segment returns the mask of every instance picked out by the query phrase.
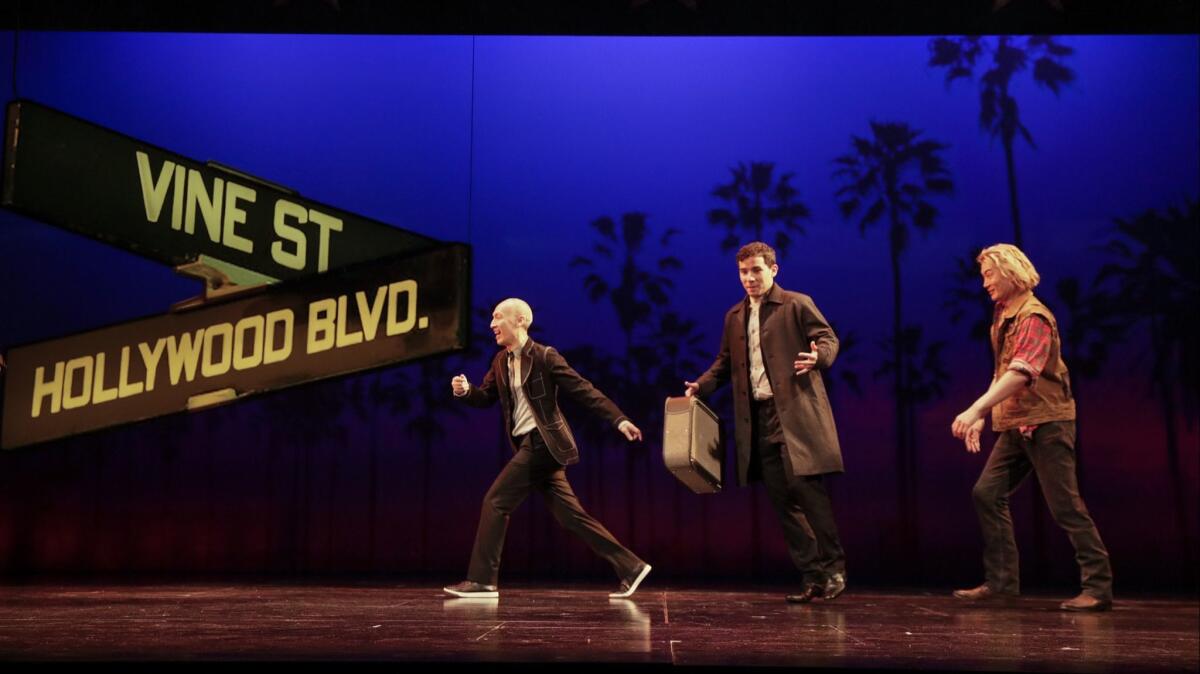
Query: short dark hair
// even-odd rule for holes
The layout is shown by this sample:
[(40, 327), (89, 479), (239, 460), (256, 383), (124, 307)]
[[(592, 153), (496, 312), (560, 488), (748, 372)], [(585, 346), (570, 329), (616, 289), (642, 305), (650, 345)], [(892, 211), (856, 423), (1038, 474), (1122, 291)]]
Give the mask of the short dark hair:
[(762, 257), (767, 266), (771, 266), (776, 265), (776, 254), (775, 250), (765, 243), (756, 241), (747, 244), (741, 247), (738, 252), (736, 258), (739, 263), (747, 259), (759, 256)]

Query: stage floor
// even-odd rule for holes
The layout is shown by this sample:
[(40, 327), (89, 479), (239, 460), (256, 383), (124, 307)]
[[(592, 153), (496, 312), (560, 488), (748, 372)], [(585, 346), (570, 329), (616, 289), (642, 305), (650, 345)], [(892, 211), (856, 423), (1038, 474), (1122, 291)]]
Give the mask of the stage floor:
[(783, 602), (784, 588), (716, 589), (654, 584), (653, 579), (631, 600), (608, 600), (606, 585), (515, 584), (503, 587), (500, 600), (450, 599), (436, 585), (360, 583), (0, 584), (0, 661), (148, 660), (169, 661), (261, 660), (585, 663), (722, 666), (750, 665), (849, 668), (1103, 672), (1116, 671), (1197, 671), (1200, 667), (1200, 605), (1195, 598), (1161, 599), (1119, 597), (1112, 613), (1076, 614), (1057, 611), (1058, 596), (1027, 596), (1011, 604), (988, 607), (962, 604), (943, 593), (885, 592), (852, 589), (836, 600), (797, 606)]

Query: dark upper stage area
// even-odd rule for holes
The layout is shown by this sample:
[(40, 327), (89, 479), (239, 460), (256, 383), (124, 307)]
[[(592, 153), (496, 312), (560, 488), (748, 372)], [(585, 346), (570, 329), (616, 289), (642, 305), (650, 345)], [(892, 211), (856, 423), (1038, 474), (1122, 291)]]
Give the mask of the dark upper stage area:
[(1194, 33), (1200, 30), (1200, 3), (1187, 0), (1148, 0), (1136, 2), (1113, 0), (843, 0), (832, 2), (769, 0), (734, 2), (719, 0), (581, 0), (566, 2), (519, 0), (416, 0), (384, 3), (377, 0), (180, 0), (168, 3), (145, 0), (112, 0), (102, 3), (79, 0), (46, 0), (39, 2), (7, 2), (0, 9), (0, 26), (5, 29), (236, 32), (413, 34), (630, 35), (892, 35), (1040, 33), (1069, 34)]

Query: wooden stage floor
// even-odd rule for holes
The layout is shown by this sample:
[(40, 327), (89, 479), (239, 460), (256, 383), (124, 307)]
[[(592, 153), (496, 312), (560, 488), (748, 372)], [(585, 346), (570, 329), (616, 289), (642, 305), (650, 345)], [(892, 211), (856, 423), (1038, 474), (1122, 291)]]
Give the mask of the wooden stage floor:
[(1112, 613), (1076, 614), (1057, 611), (1058, 596), (1028, 596), (1006, 606), (963, 605), (943, 592), (887, 592), (852, 589), (835, 601), (792, 606), (783, 601), (783, 587), (721, 588), (655, 584), (652, 577), (632, 600), (608, 600), (608, 586), (525, 584), (504, 586), (500, 600), (450, 599), (437, 586), (380, 582), (278, 583), (65, 584), (44, 582), (0, 585), (0, 661), (346, 661), (458, 663), (547, 663), (636, 664), (655, 669), (674, 665), (1016, 671), (1197, 671), (1200, 667), (1200, 605), (1193, 596), (1174, 599), (1119, 597)]

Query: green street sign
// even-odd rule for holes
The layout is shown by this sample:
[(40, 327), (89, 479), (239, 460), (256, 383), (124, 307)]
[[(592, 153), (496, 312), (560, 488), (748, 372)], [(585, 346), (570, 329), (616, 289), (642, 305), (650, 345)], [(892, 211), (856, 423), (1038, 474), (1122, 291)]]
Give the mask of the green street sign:
[(38, 220), (99, 240), (175, 267), (196, 260), (202, 255), (270, 279), (296, 278), (395, 253), (418, 250), (437, 244), (437, 240), (301, 197), (293, 191), (231, 169), (199, 162), (31, 101), (20, 100), (8, 103), (3, 186), (0, 204)]
[(470, 321), (470, 252), (464, 244), (451, 244), (331, 269), (327, 272), (247, 290), (237, 295), (184, 310), (9, 349), (5, 355), (8, 368), (3, 378), (3, 424), (0, 428), (0, 448), (9, 449), (222, 402), (303, 383), (396, 364), (466, 347)]

